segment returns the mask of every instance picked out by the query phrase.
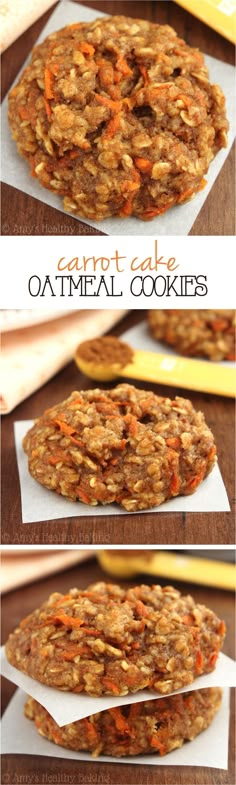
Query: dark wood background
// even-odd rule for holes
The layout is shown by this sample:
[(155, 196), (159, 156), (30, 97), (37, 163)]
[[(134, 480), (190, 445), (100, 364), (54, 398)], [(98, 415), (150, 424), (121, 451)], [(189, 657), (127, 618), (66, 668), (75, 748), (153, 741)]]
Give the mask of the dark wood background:
[[(47, 408), (68, 396), (73, 389), (87, 389), (96, 385), (79, 372), (73, 361), (49, 382), (22, 403), (10, 414), (2, 417), (2, 544), (9, 544), (90, 544), (156, 544), (233, 543), (235, 542), (234, 517), (234, 404), (232, 399), (157, 385), (150, 385), (143, 382), (137, 382), (137, 387), (154, 390), (157, 394), (168, 396), (182, 395), (191, 399), (195, 408), (202, 410), (210, 427), (215, 435), (218, 452), (219, 464), (228, 494), (231, 512), (211, 513), (151, 513), (153, 512), (107, 516), (94, 516), (47, 521), (25, 524), (21, 524), (21, 512), (20, 493), (13, 434), (13, 423), (17, 420), (32, 419), (38, 416)], [(128, 314), (111, 332), (118, 335), (145, 317), (145, 311), (135, 311)]]
[[(181, 37), (185, 38), (190, 45), (198, 47), (206, 53), (230, 64), (234, 64), (234, 48), (232, 44), (170, 0), (81, 0), (81, 4), (109, 14), (124, 14), (128, 16), (144, 18), (154, 22), (170, 24), (176, 29)], [(59, 234), (66, 235), (88, 234), (93, 235), (102, 233), (65, 214), (58, 211), (3, 183), (2, 190), (2, 234), (7, 235)], [(233, 235), (235, 230), (234, 191), (234, 154), (232, 149), (210, 193), (191, 230), (190, 235)], [(3, 96), (8, 91), (51, 13), (52, 10), (45, 14), (10, 47), (4, 53), (2, 59), (2, 86)]]
[[(98, 761), (92, 763), (86, 762), (43, 757), (11, 755), (2, 757), (2, 785), (23, 784), (36, 785), (49, 785), (49, 782), (59, 785), (126, 785), (191, 785), (234, 785), (234, 746), (235, 738), (234, 731), (235, 719), (234, 698), (232, 694), (229, 754), (229, 771), (197, 767), (178, 767), (168, 766), (168, 757), (165, 766), (160, 767), (102, 763)], [(8, 593), (2, 599), (2, 639), (4, 643), (9, 634), (22, 618), (45, 600), (50, 593), (56, 590), (65, 593), (72, 587), (78, 585), (83, 589), (91, 582), (98, 580), (107, 580), (107, 575), (100, 567), (94, 558), (71, 569)], [(224, 653), (234, 658), (234, 593), (183, 583), (175, 583), (176, 587), (184, 594), (191, 593), (197, 602), (207, 605), (226, 621), (227, 634), (224, 646)], [(6, 707), (15, 689), (14, 685), (2, 678), (2, 711)], [(142, 582), (150, 584), (154, 580), (149, 576), (143, 575), (132, 581), (122, 581), (123, 586), (133, 586)], [(157, 581), (163, 586), (166, 582), (161, 579)], [(53, 778), (50, 780), (45, 778), (49, 775)]]

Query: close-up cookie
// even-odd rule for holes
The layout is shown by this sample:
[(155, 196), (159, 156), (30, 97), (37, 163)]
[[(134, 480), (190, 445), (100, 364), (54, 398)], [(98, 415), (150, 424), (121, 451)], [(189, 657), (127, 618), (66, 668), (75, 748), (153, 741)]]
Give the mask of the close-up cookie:
[(235, 332), (236, 328), (235, 311), (228, 309), (201, 310), (193, 309), (187, 310), (161, 309), (149, 311), (148, 316), (149, 327), (154, 338), (163, 341), (172, 346), (181, 354), (196, 357), (206, 357), (211, 360), (215, 361), (228, 360), (232, 361), (235, 360)]
[(33, 478), (47, 488), (73, 500), (90, 505), (117, 503), (130, 512), (154, 507), (175, 496), (192, 494), (213, 468), (216, 458), (216, 449), (213, 435), (206, 423), (202, 412), (197, 412), (189, 400), (177, 396), (174, 400), (158, 396), (151, 392), (144, 391), (127, 384), (121, 384), (110, 390), (94, 389), (72, 393), (68, 399), (46, 410), (24, 437), (23, 446), (28, 457), (29, 471)]
[(94, 758), (101, 754), (117, 757), (156, 753), (162, 756), (173, 750), (181, 747), (187, 741), (191, 741), (210, 725), (221, 704), (222, 692), (220, 688), (215, 687), (143, 702), (106, 710), (67, 725), (60, 728), (44, 707), (30, 696), (25, 705), (25, 716), (34, 721), (39, 734), (58, 745), (77, 751), (83, 751), (90, 752)]
[(100, 220), (110, 216), (126, 217), (133, 215), (143, 220), (149, 220), (193, 197), (205, 184), (204, 176), (217, 152), (227, 145), (228, 122), (226, 116), (224, 95), (218, 85), (211, 85), (203, 56), (199, 49), (191, 47), (169, 26), (123, 16), (113, 16), (86, 23), (76, 22), (54, 33), (33, 49), (31, 61), (21, 75), (17, 85), (11, 90), (9, 98), (9, 124), (19, 152), (30, 164), (31, 174), (45, 187), (64, 198), (64, 210), (86, 219)]
[(42, 683), (61, 690), (92, 695), (125, 695), (145, 689), (158, 693), (167, 694), (192, 683), (196, 677), (214, 670), (225, 635), (225, 624), (215, 613), (203, 605), (195, 603), (190, 595), (182, 596), (179, 591), (170, 586), (163, 587), (142, 585), (126, 590), (115, 584), (99, 582), (89, 586), (87, 590), (73, 589), (67, 594), (53, 593), (42, 606), (28, 615), (10, 635), (6, 644), (6, 655), (12, 665)]

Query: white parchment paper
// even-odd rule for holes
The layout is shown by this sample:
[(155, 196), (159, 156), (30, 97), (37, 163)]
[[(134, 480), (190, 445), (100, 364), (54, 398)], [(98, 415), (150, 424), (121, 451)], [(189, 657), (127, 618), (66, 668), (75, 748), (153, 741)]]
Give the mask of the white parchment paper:
[[(235, 83), (234, 70), (232, 66), (206, 55), (205, 59), (212, 83), (219, 83), (226, 97), (227, 114), (230, 124), (230, 128), (227, 148), (220, 151), (210, 166), (207, 176), (208, 185), (195, 196), (193, 200), (173, 208), (163, 215), (147, 222), (134, 218), (121, 219), (114, 218), (96, 222), (82, 218), (83, 222), (98, 229), (108, 235), (136, 235), (141, 233), (146, 236), (159, 235), (175, 236), (188, 234), (196, 219), (227, 157), (235, 135), (234, 88)], [(60, 197), (43, 188), (36, 179), (31, 177), (28, 164), (19, 156), (8, 125), (7, 112), (7, 98), (3, 101), (2, 114), (2, 180), (12, 186), (63, 212), (63, 202)], [(89, 21), (105, 15), (96, 10), (62, 0), (50, 18), (39, 37), (38, 42), (44, 39), (47, 35), (68, 24), (78, 21)]]
[(55, 745), (39, 735), (33, 722), (28, 720), (23, 714), (26, 695), (20, 690), (16, 691), (4, 714), (1, 724), (1, 748), (2, 754), (26, 754), (62, 758), (66, 760), (79, 760), (97, 764), (105, 762), (162, 766), (195, 766), (227, 769), (228, 759), (228, 751), (230, 691), (228, 687), (224, 690), (221, 708), (214, 718), (210, 727), (189, 743), (184, 744), (181, 749), (175, 750), (163, 757), (152, 755), (124, 757), (118, 759), (101, 755), (96, 759), (86, 753), (78, 753)]
[[(90, 696), (84, 693), (75, 694), (61, 691), (45, 685), (26, 675), (11, 665), (8, 661), (5, 654), (5, 648), (1, 647), (1, 671), (3, 675), (44, 706), (55, 720), (60, 727), (64, 725), (108, 708), (135, 703), (155, 698), (159, 699), (164, 696), (146, 690), (142, 690), (136, 693), (117, 697), (104, 695), (100, 697)], [(209, 674), (205, 674), (195, 679), (192, 685), (186, 686), (169, 694), (174, 694), (191, 691), (191, 689), (197, 689), (215, 686), (236, 686), (236, 665), (234, 661), (222, 653), (220, 653), (215, 670)]]
[[(136, 513), (129, 512), (115, 504), (91, 506), (78, 502), (74, 502), (42, 486), (30, 476), (28, 469), (28, 459), (22, 447), (22, 439), (33, 424), (33, 420), (14, 422), (15, 443), (20, 483), (22, 514), (22, 523), (29, 523), (47, 520), (62, 519), (70, 517), (94, 516), (131, 515)], [(216, 464), (210, 474), (200, 485), (195, 493), (188, 496), (178, 496), (148, 511), (153, 513), (176, 512), (200, 512), (229, 511), (230, 509), (226, 491), (218, 464)], [(138, 512), (145, 513), (145, 509)]]

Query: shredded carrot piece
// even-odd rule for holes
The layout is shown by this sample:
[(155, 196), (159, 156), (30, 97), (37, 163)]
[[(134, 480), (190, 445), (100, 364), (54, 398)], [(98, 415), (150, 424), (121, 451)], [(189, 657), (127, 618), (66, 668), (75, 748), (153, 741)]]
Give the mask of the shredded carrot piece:
[[(48, 651), (47, 646), (45, 646), (41, 648), (39, 654), (40, 652), (40, 656), (45, 657), (47, 657), (48, 653)], [(32, 648), (31, 651), (32, 653)]]
[(49, 620), (51, 620), (55, 623), (59, 622), (63, 624), (68, 627), (80, 627), (84, 623), (81, 619), (70, 616), (66, 614), (59, 614), (54, 616), (50, 617), (46, 620), (46, 624)]
[(72, 595), (68, 593), (69, 594), (67, 594), (63, 596), (58, 600), (54, 603), (53, 604), (51, 607), (55, 607), (69, 600), (69, 601), (73, 601)]
[(151, 88), (150, 88), (148, 92), (149, 98), (155, 98), (156, 94), (157, 94), (164, 89), (168, 89), (172, 87), (173, 87), (173, 82), (164, 82), (162, 83)]
[(134, 104), (134, 98), (129, 97), (125, 97), (123, 100), (123, 107), (128, 109), (129, 112), (132, 108)]
[(137, 433), (138, 428), (138, 424), (137, 419), (134, 415), (128, 415), (128, 417), (130, 417), (129, 431), (131, 435), (131, 436), (135, 437)]
[(58, 62), (57, 63), (51, 62), (50, 65), (50, 70), (54, 77), (55, 76), (58, 74), (60, 66)]
[(125, 202), (119, 213), (120, 216), (128, 217), (131, 214), (132, 210), (133, 197), (129, 197)]
[(177, 495), (179, 491), (180, 483), (180, 482), (179, 478), (176, 472), (174, 472), (172, 478), (170, 486), (170, 491), (173, 495)]
[(47, 116), (48, 120), (50, 121), (52, 114), (51, 108), (49, 103), (47, 99), (45, 97), (44, 99), (44, 103)]
[(121, 55), (120, 55), (116, 63), (116, 67), (118, 71), (119, 71), (125, 76), (132, 76), (132, 71), (128, 65), (128, 64), (125, 58)]
[(20, 106), (19, 109), (19, 113), (22, 120), (28, 120), (30, 116), (29, 113), (29, 109), (25, 106)]
[(136, 610), (139, 616), (144, 617), (148, 616), (148, 611), (146, 607), (142, 601), (141, 600), (137, 600), (136, 605)]
[(184, 201), (188, 199), (193, 195), (194, 191), (194, 189), (192, 188), (188, 188), (190, 189), (186, 189), (182, 194), (181, 193), (178, 199), (178, 203), (182, 203)]
[(208, 665), (211, 667), (214, 667), (218, 658), (219, 654), (219, 652), (217, 651), (211, 654), (208, 661)]
[(221, 331), (225, 331), (227, 328), (228, 324), (227, 320), (222, 318), (221, 320), (220, 318), (211, 322), (212, 329), (216, 332)]
[(109, 122), (103, 135), (104, 140), (112, 138), (115, 134), (119, 127), (120, 123), (120, 114), (118, 113)]
[(80, 43), (79, 47), (82, 53), (87, 54), (92, 57), (95, 51), (95, 50), (94, 46), (85, 41), (84, 41)]
[(89, 500), (90, 501), (88, 496), (83, 490), (79, 488), (79, 497), (82, 502), (86, 504), (89, 504)]
[(145, 66), (141, 65), (139, 65), (139, 69), (143, 77), (145, 85), (149, 83), (149, 78), (147, 70)]
[(140, 633), (141, 631), (141, 634), (144, 630), (146, 625), (146, 622), (144, 618), (143, 618), (141, 622), (140, 623), (138, 631)]
[(203, 664), (203, 656), (201, 651), (199, 650), (198, 650), (196, 658), (195, 668), (197, 673), (201, 673)]
[(138, 190), (140, 181), (130, 180), (125, 180), (123, 183), (123, 188), (132, 192), (134, 191), (134, 192)]
[(53, 466), (57, 464), (58, 462), (63, 461), (63, 463), (69, 461), (67, 460), (71, 461), (71, 457), (69, 453), (65, 453), (62, 451), (54, 455), (50, 455), (48, 459), (48, 463)]
[(164, 744), (160, 742), (155, 734), (153, 734), (150, 740), (151, 746), (157, 748), (161, 756), (165, 754), (166, 750), (166, 748)]
[(169, 437), (168, 439), (167, 437), (166, 443), (168, 446), (174, 449), (179, 447), (181, 444), (180, 438), (178, 437)]
[(100, 58), (102, 59), (97, 60), (97, 64), (99, 67), (99, 78), (100, 84), (104, 86), (106, 88), (108, 88), (114, 85), (114, 71), (113, 66), (111, 62), (104, 59), (105, 58)]
[(123, 450), (127, 442), (127, 439), (122, 439), (117, 447), (117, 449)]
[(152, 164), (149, 160), (142, 157), (136, 157), (134, 160), (135, 166), (141, 171), (145, 173), (145, 172), (149, 172), (152, 168)]
[(192, 99), (190, 97), (183, 94), (179, 94), (181, 95), (177, 96), (177, 99), (181, 99), (185, 106), (188, 107), (192, 104)]
[(75, 646), (68, 648), (68, 650), (63, 650), (61, 651), (59, 656), (64, 660), (69, 662), (73, 660), (75, 657), (81, 653), (81, 648), (75, 645)]
[(52, 733), (54, 742), (59, 745), (63, 742), (63, 734), (58, 732), (58, 730), (55, 730), (53, 727), (52, 729)]
[(205, 465), (202, 469), (194, 478), (190, 480), (186, 486), (186, 490), (194, 491), (198, 486), (202, 480), (205, 474)]
[(78, 404), (79, 405), (84, 403), (83, 399), (79, 397), (74, 399), (73, 400), (69, 406), (72, 407), (76, 404)]
[(207, 180), (204, 178), (202, 178), (201, 182), (197, 189), (198, 192), (202, 190), (207, 184)]
[(108, 710), (114, 721), (117, 730), (122, 733), (126, 733), (130, 735), (132, 735), (132, 731), (124, 717), (120, 708), (115, 707)]
[(30, 159), (30, 173), (32, 177), (36, 177), (35, 170), (35, 162), (33, 156)]
[(83, 597), (87, 597), (92, 598), (96, 600), (96, 602), (100, 602), (102, 603), (104, 602), (104, 598), (99, 596), (97, 593), (98, 592), (88, 591), (83, 591), (82, 593)]
[(214, 457), (216, 453), (216, 449), (215, 445), (213, 445), (208, 455), (208, 460), (210, 460)]
[(103, 683), (105, 687), (113, 692), (114, 694), (118, 695), (119, 693), (119, 688), (110, 678), (106, 677), (103, 678)]
[(89, 718), (85, 718), (84, 717), (83, 722), (87, 730), (87, 734), (91, 743), (96, 744), (97, 744), (99, 740), (99, 736), (94, 725), (93, 724), (90, 720)]
[(184, 614), (182, 617), (182, 621), (185, 625), (190, 626), (192, 626), (194, 622), (193, 618), (191, 614)]
[(53, 75), (51, 71), (47, 66), (45, 69), (45, 95), (47, 100), (50, 100), (54, 98), (53, 88), (54, 78), (53, 80)]
[(70, 426), (66, 423), (61, 420), (56, 419), (52, 421), (57, 425), (58, 425), (61, 431), (70, 438), (72, 442), (76, 444), (76, 446), (84, 447), (82, 446), (84, 446), (82, 441), (77, 438), (73, 437), (72, 434), (76, 433), (74, 428)]
[(136, 191), (139, 190), (140, 184), (140, 176), (137, 170), (133, 170), (134, 179), (131, 181), (124, 181), (123, 186), (126, 190), (130, 190), (131, 194), (126, 200), (119, 213), (120, 216), (128, 216), (131, 214), (132, 210), (132, 206)]
[(79, 151), (70, 151), (69, 154), (70, 159), (72, 159), (72, 160), (78, 157), (79, 153)]
[(122, 102), (118, 101), (115, 101), (104, 96), (94, 93), (94, 96), (98, 102), (115, 112), (120, 112), (122, 106)]
[(66, 423), (58, 419), (53, 420), (53, 422), (59, 426), (60, 430), (67, 435), (69, 435), (69, 436), (75, 432), (75, 428), (70, 426)]

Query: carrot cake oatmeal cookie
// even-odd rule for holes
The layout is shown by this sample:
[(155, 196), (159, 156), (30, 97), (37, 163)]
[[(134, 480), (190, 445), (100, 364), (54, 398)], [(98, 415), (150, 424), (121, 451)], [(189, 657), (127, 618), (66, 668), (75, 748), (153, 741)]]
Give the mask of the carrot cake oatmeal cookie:
[(129, 512), (154, 507), (175, 496), (192, 494), (212, 469), (216, 458), (216, 449), (213, 436), (201, 412), (196, 412), (189, 400), (177, 397), (173, 400), (157, 396), (153, 393), (141, 390), (127, 384), (120, 384), (115, 389), (105, 390), (95, 389), (87, 391), (73, 392), (68, 399), (47, 410), (35, 423), (25, 436), (23, 446), (28, 456), (30, 474), (45, 487), (76, 501), (91, 505), (118, 503)]
[(90, 752), (94, 758), (101, 754), (119, 757), (131, 755), (148, 754), (156, 753), (162, 756), (173, 750), (181, 747), (187, 741), (191, 741), (210, 725), (221, 704), (222, 692), (220, 688), (215, 687), (196, 691), (109, 709), (92, 715), (81, 720), (59, 727), (44, 707), (30, 696), (25, 705), (25, 716), (34, 721), (39, 734), (58, 745), (77, 751), (83, 751)]
[(181, 596), (180, 592), (169, 586), (162, 588), (157, 585), (149, 586), (143, 585), (125, 590), (114, 584), (99, 582), (89, 586), (87, 590), (73, 589), (66, 595), (55, 593), (38, 609), (25, 618), (10, 636), (6, 645), (6, 655), (11, 664), (38, 681), (61, 690), (98, 696), (104, 694), (116, 696), (147, 689), (164, 695), (192, 683), (195, 678), (214, 669), (225, 634), (225, 625), (214, 612), (202, 605), (196, 604), (191, 596)]
[(210, 84), (203, 56), (198, 50), (187, 45), (170, 26), (115, 15), (88, 23), (75, 23), (51, 35), (33, 50), (32, 59), (9, 96), (9, 123), (20, 154), (29, 161), (32, 176), (37, 178), (43, 186), (63, 197), (65, 210), (86, 219), (100, 220), (110, 216), (135, 216), (143, 220), (148, 220), (189, 199), (205, 185), (204, 177), (212, 160), (219, 150), (227, 145), (228, 124), (225, 112), (225, 99), (219, 86)]
[(198, 357), (202, 356), (214, 361), (228, 360), (235, 361), (235, 333), (236, 323), (234, 310), (224, 310), (220, 309), (216, 310), (175, 310), (171, 309), (163, 310), (149, 310), (148, 318), (150, 329), (154, 338), (158, 340), (162, 340), (175, 348), (180, 354)]

